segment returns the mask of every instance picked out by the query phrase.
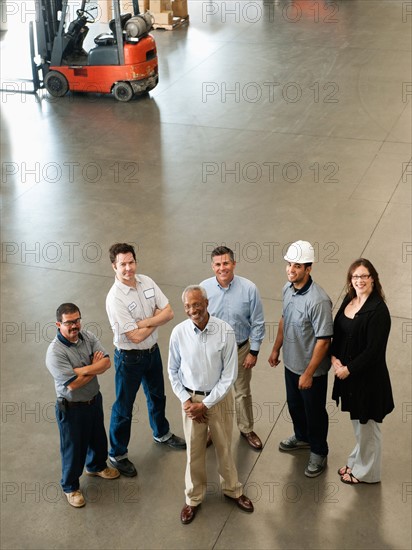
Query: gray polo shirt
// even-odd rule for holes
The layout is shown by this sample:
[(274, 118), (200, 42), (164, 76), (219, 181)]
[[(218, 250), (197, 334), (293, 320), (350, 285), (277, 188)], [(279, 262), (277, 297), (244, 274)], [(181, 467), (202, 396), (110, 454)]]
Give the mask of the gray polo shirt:
[(64, 397), (69, 401), (88, 401), (94, 397), (99, 392), (99, 385), (97, 376), (93, 377), (90, 382), (78, 389), (70, 391), (68, 385), (78, 377), (72, 368), (91, 365), (93, 354), (97, 351), (102, 351), (107, 357), (108, 355), (95, 335), (88, 331), (80, 331), (78, 342), (72, 343), (62, 336), (60, 330), (48, 348), (46, 355), (46, 365), (54, 379), (57, 397)]
[[(310, 278), (308, 282), (302, 289), (297, 290), (288, 282), (283, 289), (283, 321), (284, 325), (283, 340), (283, 360), (286, 367), (293, 372), (299, 375), (303, 374), (311, 359), (317, 339), (331, 338), (333, 334), (332, 302), (326, 292)], [(314, 377), (326, 374), (330, 367), (330, 357), (326, 356), (314, 373)]]

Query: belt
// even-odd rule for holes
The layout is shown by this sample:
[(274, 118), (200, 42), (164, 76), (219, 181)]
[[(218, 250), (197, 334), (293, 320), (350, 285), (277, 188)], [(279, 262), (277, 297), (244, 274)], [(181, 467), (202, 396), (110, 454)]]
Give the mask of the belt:
[(186, 391), (187, 391), (192, 394), (199, 395), (207, 396), (210, 395), (211, 391), (207, 391), (193, 390), (189, 388), (185, 387)]
[(237, 344), (238, 349), (240, 349), (246, 345), (248, 343), (249, 339), (248, 339), (243, 342), (239, 344)]
[(158, 349), (158, 345), (156, 342), (151, 348), (143, 350), (135, 349), (129, 350), (125, 350), (117, 348), (117, 349), (120, 353), (132, 355), (139, 356), (147, 355), (152, 353)]
[(81, 406), (90, 405), (94, 403), (96, 399), (96, 396), (91, 399), (92, 400), (75, 402), (73, 401), (67, 401), (66, 399), (66, 403), (67, 407), (74, 407)]

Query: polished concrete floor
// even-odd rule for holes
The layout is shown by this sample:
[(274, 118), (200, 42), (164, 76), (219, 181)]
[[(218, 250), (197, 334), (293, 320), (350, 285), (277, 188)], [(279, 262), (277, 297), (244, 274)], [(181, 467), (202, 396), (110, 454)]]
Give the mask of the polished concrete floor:
[[(10, 84), (26, 70), (26, 42), (10, 27), (2, 41), (3, 81), (9, 82), (9, 92), (2, 95), (2, 231), (1, 474), (2, 498), (1, 548), (7, 549), (407, 549), (411, 548), (411, 402), (411, 107), (411, 3), (397, 0), (209, 2), (192, 0), (190, 4), (190, 25), (171, 32), (154, 30), (159, 52), (160, 84), (149, 96), (123, 105), (111, 97), (76, 94), (56, 100), (41, 92), (38, 97), (10, 93)], [(209, 252), (215, 244), (227, 243), (237, 252), (237, 273), (252, 279), (261, 290), (268, 332), (252, 379), (256, 429), (266, 446), (257, 454), (234, 431), (233, 448), (241, 480), (255, 505), (255, 513), (248, 516), (221, 498), (213, 450), (208, 450), (209, 487), (207, 497), (193, 524), (184, 526), (178, 521), (183, 501), (185, 454), (158, 447), (152, 441), (142, 392), (136, 403), (130, 454), (139, 471), (139, 478), (111, 481), (81, 477), (87, 504), (83, 509), (70, 508), (60, 491), (59, 439), (53, 411), (54, 385), (44, 365), (45, 351), (54, 334), (54, 310), (65, 300), (79, 304), (86, 327), (98, 334), (111, 355), (113, 347), (104, 302), (114, 277), (106, 251), (115, 240), (137, 243), (140, 271), (153, 277), (170, 299), (176, 318), (160, 330), (160, 346), (166, 364), (168, 339), (173, 326), (184, 318), (180, 297), (183, 288), (210, 275)], [(379, 271), (393, 319), (388, 358), (397, 408), (383, 423), (383, 483), (355, 487), (342, 484), (336, 472), (354, 445), (350, 421), (328, 397), (330, 422), (328, 470), (315, 480), (303, 476), (307, 454), (279, 454), (278, 441), (292, 433), (286, 407), (282, 365), (272, 370), (267, 362), (281, 309), (281, 289), (285, 281), (283, 254), (288, 243), (297, 239), (310, 240), (317, 248), (313, 276), (328, 292), (336, 309), (342, 296), (346, 271), (351, 261), (362, 255), (370, 259)], [(113, 369), (100, 377), (107, 425), (114, 396)], [(182, 434), (179, 405), (167, 382), (167, 413), (175, 434)]]

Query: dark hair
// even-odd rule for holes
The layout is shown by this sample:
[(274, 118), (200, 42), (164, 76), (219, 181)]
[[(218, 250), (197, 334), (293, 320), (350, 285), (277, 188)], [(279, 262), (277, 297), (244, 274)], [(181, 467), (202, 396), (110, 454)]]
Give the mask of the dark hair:
[(356, 293), (354, 288), (352, 284), (352, 276), (355, 270), (360, 266), (365, 267), (369, 272), (372, 277), (373, 281), (374, 291), (379, 295), (382, 300), (385, 300), (385, 296), (380, 282), (378, 273), (373, 265), (368, 259), (360, 258), (352, 263), (349, 268), (347, 274), (346, 288), (349, 298), (352, 299), (355, 297)]
[(62, 319), (63, 315), (68, 314), (72, 314), (78, 312), (81, 317), (81, 314), (79, 308), (73, 303), (63, 303), (57, 308), (56, 313), (56, 319), (58, 322), (62, 322)]
[(229, 255), (231, 261), (234, 262), (235, 260), (233, 251), (229, 248), (225, 246), (218, 246), (213, 250), (211, 254), (211, 257), (212, 261), (215, 256)]
[(116, 259), (118, 254), (125, 254), (130, 253), (132, 254), (135, 261), (136, 261), (135, 249), (132, 245), (125, 243), (116, 243), (111, 246), (109, 250), (110, 260), (112, 264), (116, 264)]

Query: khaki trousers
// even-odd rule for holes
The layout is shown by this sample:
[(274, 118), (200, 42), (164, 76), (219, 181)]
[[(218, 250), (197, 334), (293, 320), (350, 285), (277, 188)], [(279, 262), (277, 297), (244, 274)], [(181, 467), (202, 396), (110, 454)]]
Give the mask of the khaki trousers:
[(238, 349), (238, 375), (233, 387), (234, 391), (237, 423), (240, 432), (247, 433), (253, 431), (254, 426), (252, 402), (251, 387), (252, 369), (246, 369), (243, 367), (243, 363), (250, 350), (250, 345), (248, 341), (242, 348)]
[[(230, 391), (223, 400), (208, 410), (206, 423), (198, 423), (189, 418), (182, 409), (184, 435), (187, 446), (187, 461), (185, 477), (185, 485), (186, 505), (196, 506), (201, 503), (205, 495), (207, 487), (206, 464), (206, 453), (207, 429), (209, 425), (215, 451), (219, 476), (223, 493), (233, 498), (237, 498), (242, 495), (242, 485), (238, 480), (238, 476), (231, 449), (231, 445), (233, 422), (233, 397)], [(194, 403), (203, 402), (204, 396), (192, 394), (191, 398)]]

